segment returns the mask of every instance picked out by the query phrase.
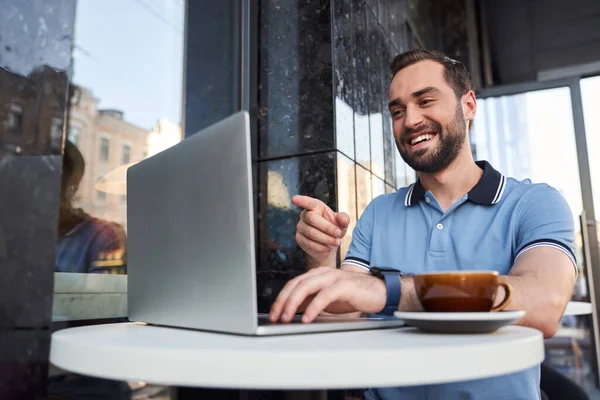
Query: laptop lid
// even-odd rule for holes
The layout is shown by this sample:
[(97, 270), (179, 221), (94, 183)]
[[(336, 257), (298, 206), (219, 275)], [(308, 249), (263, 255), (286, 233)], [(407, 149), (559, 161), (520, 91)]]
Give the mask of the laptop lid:
[(241, 111), (187, 138), (178, 144), (129, 168), (127, 176), (128, 264), (128, 311), (130, 320), (180, 327), (247, 334), (253, 334), (257, 328), (257, 314), (252, 176), (249, 119), (247, 112)]

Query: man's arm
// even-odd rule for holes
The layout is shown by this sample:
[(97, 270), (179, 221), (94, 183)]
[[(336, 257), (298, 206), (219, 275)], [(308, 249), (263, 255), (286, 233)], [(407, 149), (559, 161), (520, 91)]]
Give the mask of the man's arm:
[[(529, 250), (519, 256), (509, 274), (501, 276), (501, 280), (510, 284), (512, 288), (512, 298), (506, 309), (511, 310), (524, 310), (527, 314), (516, 324), (537, 329), (541, 331), (546, 339), (554, 336), (558, 328), (560, 320), (571, 297), (576, 277), (572, 260), (562, 251), (552, 247), (537, 247)], [(417, 297), (412, 277), (402, 277), (402, 295), (398, 309), (405, 311), (420, 311), (422, 307)], [(346, 264), (342, 266), (341, 270), (368, 274), (368, 269)], [(496, 305), (504, 299), (504, 289), (500, 287), (496, 299)]]
[[(511, 310), (526, 310), (526, 315), (517, 324), (534, 328), (540, 330), (546, 339), (554, 336), (558, 328), (560, 320), (571, 297), (576, 277), (572, 260), (562, 251), (552, 247), (536, 247), (525, 252), (517, 258), (515, 264), (508, 275), (502, 276), (502, 280), (510, 284), (512, 288), (512, 298), (506, 309)], [(504, 290), (500, 287), (496, 300), (497, 304), (503, 300)]]
[[(512, 298), (507, 307), (508, 310), (523, 310), (527, 313), (518, 324), (540, 330), (546, 338), (554, 336), (559, 325), (560, 320), (571, 297), (576, 277), (576, 268), (572, 246), (574, 233), (572, 216), (568, 205), (562, 196), (554, 189), (548, 186), (540, 186), (530, 191), (523, 197), (521, 206), (517, 211), (518, 229), (516, 233), (517, 241), (516, 245), (517, 255), (509, 274), (500, 278), (512, 286)], [(402, 278), (402, 295), (399, 310), (417, 310), (421, 308), (415, 292), (413, 281), (409, 278)], [(499, 288), (496, 298), (496, 305), (504, 299), (504, 288)]]
[[(423, 309), (420, 302), (417, 297), (414, 283), (414, 279), (410, 276), (405, 276), (401, 278), (401, 288), (402, 292), (400, 302), (397, 309), (404, 311), (422, 311)], [(340, 269), (345, 271), (368, 274), (370, 273), (366, 268), (362, 268), (354, 265), (343, 264)]]
[[(508, 275), (502, 277), (513, 289), (512, 301), (506, 309), (513, 310), (526, 310), (526, 315), (518, 324), (538, 329), (548, 338), (554, 336), (565, 309), (571, 296), (577, 271), (574, 250), (574, 230), (572, 213), (566, 201), (557, 190), (547, 185), (540, 184), (527, 191), (522, 197), (519, 205), (514, 212), (516, 224), (515, 239), (516, 258)], [(499, 296), (498, 303), (503, 296), (503, 289), (500, 290)]]

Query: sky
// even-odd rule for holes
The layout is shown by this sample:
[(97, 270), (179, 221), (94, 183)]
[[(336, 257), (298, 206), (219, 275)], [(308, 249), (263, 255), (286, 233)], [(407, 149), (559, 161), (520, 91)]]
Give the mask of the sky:
[(160, 117), (179, 124), (181, 120), (182, 98), (184, 9), (184, 0), (78, 0), (76, 12), (73, 80), (76, 84), (89, 88), (99, 100), (99, 109), (109, 108), (123, 111), (125, 120), (147, 130), (155, 126)]

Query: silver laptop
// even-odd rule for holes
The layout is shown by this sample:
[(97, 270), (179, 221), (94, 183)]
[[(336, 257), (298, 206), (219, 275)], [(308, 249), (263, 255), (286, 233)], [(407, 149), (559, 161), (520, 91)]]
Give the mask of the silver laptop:
[(168, 326), (250, 335), (272, 335), (326, 331), (369, 329), (401, 326), (402, 322), (394, 318), (356, 318), (322, 317), (309, 325), (300, 322), (282, 323), (270, 323), (265, 315), (257, 315), (257, 300), (252, 179), (249, 120), (247, 112), (239, 112), (199, 132), (176, 145), (129, 168), (127, 175), (128, 265), (128, 312), (130, 320)]

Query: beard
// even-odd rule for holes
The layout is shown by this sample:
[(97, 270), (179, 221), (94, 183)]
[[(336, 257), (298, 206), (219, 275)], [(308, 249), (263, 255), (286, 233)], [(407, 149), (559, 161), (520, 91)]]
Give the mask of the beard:
[[(406, 129), (401, 138), (396, 140), (396, 144), (402, 158), (412, 169), (418, 172), (431, 173), (438, 172), (448, 167), (457, 157), (466, 139), (466, 122), (463, 115), (462, 106), (459, 101), (454, 118), (444, 127), (439, 123), (431, 121), (427, 121), (416, 129)], [(436, 132), (439, 140), (438, 147), (431, 149), (423, 149), (409, 154), (403, 149), (411, 146), (407, 139), (409, 136), (419, 132)]]

